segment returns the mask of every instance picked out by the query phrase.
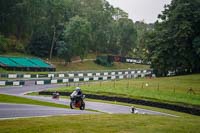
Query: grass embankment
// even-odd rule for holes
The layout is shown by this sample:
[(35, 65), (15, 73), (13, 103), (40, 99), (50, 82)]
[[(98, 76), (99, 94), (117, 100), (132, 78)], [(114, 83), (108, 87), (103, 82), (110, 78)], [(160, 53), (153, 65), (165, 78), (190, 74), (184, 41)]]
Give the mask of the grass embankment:
[(158, 132), (167, 133), (187, 133), (189, 132), (194, 133), (198, 133), (200, 129), (199, 125), (200, 121), (199, 117), (196, 116), (186, 115), (185, 114), (180, 117), (168, 117), (162, 116), (140, 115), (108, 115), (102, 114), (100, 115), (89, 115), (67, 116), (50, 117), (44, 118), (18, 119), (16, 120), (6, 120), (0, 121), (0, 130), (1, 132), (30, 133), (34, 132), (35, 133), (39, 132), (44, 133), (50, 133), (54, 132), (59, 133), (112, 133), (147, 133), (145, 132), (152, 133)]
[[(92, 60), (87, 60), (83, 62), (77, 61), (79, 62), (73, 63), (71, 63), (67, 65), (64, 65), (63, 60), (55, 57), (50, 61), (56, 68), (56, 71), (73, 71), (90, 70), (104, 70), (121, 69), (129, 69), (127, 68), (134, 69), (149, 69), (149, 65), (132, 64), (128, 63), (121, 63), (115, 62), (113, 66), (111, 67), (105, 67), (97, 64)], [(2, 56), (11, 56), (28, 57), (33, 57), (33, 56), (25, 54), (19, 53), (8, 53)], [(18, 71), (7, 71), (1, 68), (0, 67), (0, 72), (3, 73), (24, 73), (24, 72)], [(94, 54), (88, 54), (86, 58), (85, 56), (85, 59), (96, 59), (96, 55)], [(71, 59), (74, 61), (79, 60), (79, 58), (74, 58), (76, 59)], [(39, 73), (37, 72), (26, 72), (27, 73)], [(47, 58), (43, 58), (43, 60), (47, 60)], [(41, 73), (45, 73), (47, 72), (43, 72)]]
[[(110, 70), (125, 69), (129, 69), (127, 68), (134, 69), (149, 69), (149, 66), (147, 65), (134, 64), (126, 63), (119, 63), (115, 62), (114, 65), (115, 66), (110, 67), (106, 67), (99, 65), (95, 63), (93, 62), (95, 61), (83, 61), (85, 62), (80, 63), (82, 62), (75, 63), (71, 63), (67, 65), (62, 65), (64, 64), (58, 63), (54, 64), (56, 68), (56, 70), (57, 72), (62, 71), (74, 71), (91, 70)], [(0, 73), (18, 73), (35, 74), (46, 74), (50, 72), (32, 72), (16, 71), (8, 71), (4, 69), (0, 68)]]
[(97, 64), (92, 61), (83, 61), (85, 62), (71, 63), (65, 66), (62, 64), (57, 64), (55, 65), (58, 72), (59, 71), (73, 71), (88, 70), (106, 70), (121, 69), (129, 69), (127, 68), (134, 69), (149, 69), (149, 66), (147, 65), (134, 64), (126, 63), (119, 63), (115, 62), (113, 66), (109, 67), (105, 67)]
[[(158, 78), (151, 78), (153, 79), (145, 78), (135, 79), (125, 80), (115, 81), (101, 82), (96, 84), (92, 84), (84, 85), (80, 88), (82, 89), (84, 93), (95, 94), (113, 96), (127, 97), (131, 98), (142, 99), (152, 100), (154, 101), (171, 103), (178, 104), (186, 105), (190, 106), (191, 105), (200, 107), (200, 74), (194, 74), (196, 75), (178, 76), (174, 77)], [(70, 92), (75, 88), (73, 87), (61, 87), (63, 88), (58, 88), (55, 90), (60, 91), (66, 91)], [(190, 91), (188, 92), (189, 88), (193, 88), (192, 89), (191, 93)], [(50, 91), (54, 91), (54, 89), (52, 90), (48, 90)]]
[(65, 105), (52, 103), (48, 102), (39, 101), (26, 98), (14, 96), (2, 94), (0, 94), (0, 103), (9, 103), (24, 104), (29, 104), (36, 105), (47, 106), (54, 107), (65, 108), (69, 108), (69, 106)]
[[(71, 63), (67, 65), (64, 65), (63, 60), (57, 59), (56, 58), (52, 59), (53, 64), (56, 66), (56, 70), (59, 71), (73, 71), (90, 70), (105, 70), (122, 69), (129, 69), (127, 68), (134, 69), (149, 69), (149, 65), (134, 64), (128, 63), (124, 63), (114, 62), (114, 65), (110, 67), (107, 67), (96, 64), (94, 61), (96, 59), (96, 55), (94, 54), (88, 54), (86, 58), (85, 56), (85, 59), (90, 59), (82, 62)], [(107, 54), (103, 54), (101, 55), (105, 55)], [(75, 59), (74, 60), (75, 62)], [(91, 60), (92, 59), (94, 60)]]

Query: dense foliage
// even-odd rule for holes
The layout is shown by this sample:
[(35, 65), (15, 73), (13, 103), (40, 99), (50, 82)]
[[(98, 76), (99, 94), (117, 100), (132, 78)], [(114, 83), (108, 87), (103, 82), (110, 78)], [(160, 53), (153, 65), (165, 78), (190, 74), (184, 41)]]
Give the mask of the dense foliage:
[(166, 6), (164, 11), (158, 16), (159, 18), (155, 25), (155, 30), (150, 32), (146, 33), (147, 35), (145, 39), (145, 42), (147, 46), (147, 57), (152, 61), (152, 66), (157, 74), (158, 75), (163, 76), (167, 75), (168, 71), (172, 71), (183, 74), (183, 73), (200, 72), (200, 0), (173, 0), (171, 4)]
[(145, 60), (146, 59), (145, 57), (147, 48), (146, 50), (146, 47), (145, 41), (147, 34), (145, 34), (154, 30), (154, 25), (155, 24), (151, 23), (148, 24), (143, 21), (136, 21), (135, 24), (135, 28), (137, 32), (137, 35), (136, 46), (133, 51), (130, 56), (138, 58)]
[(152, 62), (151, 66), (157, 75), (164, 76), (170, 71), (178, 73), (183, 73), (200, 72), (200, 0), (172, 0), (171, 5), (166, 5), (164, 11), (158, 17), (159, 20), (154, 24), (146, 24), (143, 22), (132, 23), (134, 22), (128, 18), (128, 14), (118, 8), (115, 8), (109, 4), (106, 0), (28, 0), (0, 0), (0, 53), (13, 52), (27, 52), (36, 56), (53, 58), (51, 56), (57, 56), (65, 60), (65, 62), (70, 62), (73, 56), (79, 56), (82, 60), (89, 52), (102, 53), (107, 53), (124, 56), (132, 56), (141, 58)]
[(25, 45), (19, 47), (19, 50), (28, 52), (31, 54), (42, 57), (49, 57), (50, 59), (54, 56), (58, 56), (69, 62), (72, 56), (80, 56), (82, 60), (89, 51), (98, 53), (101, 52), (126, 55), (135, 47), (136, 43), (135, 44), (137, 33), (134, 27), (134, 23), (128, 17), (127, 13), (117, 8), (112, 7), (106, 0), (0, 0), (0, 6), (0, 54), (9, 50), (3, 45), (7, 45), (6, 40), (14, 37), (17, 42), (23, 42)]

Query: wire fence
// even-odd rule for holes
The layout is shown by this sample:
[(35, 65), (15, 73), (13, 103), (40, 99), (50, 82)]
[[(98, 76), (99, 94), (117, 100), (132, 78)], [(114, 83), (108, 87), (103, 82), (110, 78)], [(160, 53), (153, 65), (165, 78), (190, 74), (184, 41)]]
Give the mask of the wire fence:
[(118, 89), (128, 89), (133, 90), (135, 89), (143, 91), (155, 91), (162, 92), (179, 93), (184, 93), (190, 95), (200, 95), (200, 88), (196, 85), (191, 86), (189, 85), (183, 85), (167, 82), (165, 83), (157, 81), (151, 82), (136, 81), (127, 79), (128, 80), (122, 80), (104, 81), (84, 82), (70, 83), (66, 83), (66, 86), (80, 86), (91, 87), (95, 89), (96, 88), (101, 88)]

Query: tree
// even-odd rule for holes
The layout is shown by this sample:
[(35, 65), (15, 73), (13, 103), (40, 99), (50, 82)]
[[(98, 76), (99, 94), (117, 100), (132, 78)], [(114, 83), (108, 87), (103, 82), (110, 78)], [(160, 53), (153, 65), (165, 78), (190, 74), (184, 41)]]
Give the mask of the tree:
[(51, 40), (48, 33), (44, 30), (42, 28), (38, 28), (38, 30), (36, 30), (33, 34), (29, 44), (27, 48), (27, 50), (28, 50), (30, 54), (41, 57), (47, 57), (49, 55), (49, 51), (50, 49), (49, 45), (51, 41)]
[(133, 52), (130, 54), (134, 57), (136, 57), (141, 59), (146, 60), (145, 54), (146, 56), (147, 52), (146, 46), (145, 42), (145, 39), (148, 33), (153, 31), (154, 29), (154, 24), (148, 24), (142, 21), (136, 21), (134, 25), (135, 28), (137, 32), (137, 35), (136, 48), (134, 48)]
[(89, 49), (89, 46), (91, 42), (91, 27), (89, 22), (85, 19), (78, 16), (74, 16), (76, 17), (71, 18), (65, 29), (64, 34), (64, 35), (66, 42), (67, 43), (71, 44), (71, 45), (73, 48), (74, 55), (80, 56), (80, 57), (82, 61), (87, 54)]
[(67, 61), (68, 63), (71, 62), (71, 58), (73, 57), (73, 52), (72, 47), (68, 42), (68, 44), (64, 41), (58, 41), (57, 44), (58, 42), (57, 47), (57, 52), (58, 58), (59, 56), (62, 60), (63, 58), (65, 62), (65, 66)]
[[(128, 44), (132, 50), (134, 37), (136, 35), (127, 30), (129, 26), (133, 31), (132, 25), (132, 21), (128, 20), (128, 15), (128, 14), (119, 8), (115, 8), (109, 4), (106, 0), (39, 0), (0, 0), (0, 33), (7, 38), (11, 37), (10, 36), (19, 42), (16, 47), (19, 51), (24, 52), (23, 48), (28, 44), (27, 48), (37, 56), (36, 49), (44, 46), (46, 49), (42, 52), (46, 57), (46, 53), (48, 53), (50, 59), (58, 52), (56, 48), (63, 40), (67, 45), (74, 48), (71, 49), (76, 49), (75, 54), (80, 56), (82, 60), (89, 50), (90, 51), (98, 53), (99, 52), (119, 54), (119, 49), (124, 53), (128, 47)], [(123, 25), (124, 30), (123, 34), (120, 30), (121, 35), (118, 33), (120, 28), (121, 20), (127, 20)], [(64, 31), (67, 31), (67, 38), (63, 39), (62, 36)], [(42, 42), (41, 38), (45, 38), (44, 39), (45, 44), (37, 43), (38, 39)], [(72, 26), (76, 24), (80, 24), (80, 31), (75, 25), (72, 29)], [(69, 25), (70, 30), (66, 29), (65, 24)], [(76, 30), (81, 36), (79, 37), (76, 36)], [(129, 32), (130, 34), (125, 35), (125, 32)], [(121, 43), (118, 38), (120, 36)], [(127, 28), (125, 31), (125, 26)], [(122, 41), (127, 39), (127, 41)], [(41, 44), (40, 46), (36, 44)], [(132, 34), (133, 38), (131, 38)]]
[[(160, 20), (155, 24), (154, 36), (149, 37), (150, 42), (152, 39), (155, 44), (149, 44), (148, 48), (149, 52), (149, 56), (152, 62), (152, 67), (157, 71), (159, 71), (159, 75), (165, 75), (169, 70), (175, 71), (178, 73), (199, 72), (200, 70), (199, 59), (198, 52), (194, 52), (199, 48), (198, 42), (198, 38), (200, 34), (199, 28), (200, 22), (200, 11), (199, 7), (200, 5), (200, 1), (196, 0), (173, 0), (170, 5), (165, 6), (165, 9), (159, 17)], [(161, 65), (163, 67), (157, 67)]]
[(27, 9), (27, 2), (24, 0), (16, 0), (10, 1), (12, 0), (6, 1), (7, 0), (3, 0), (1, 1), (0, 2), (0, 19), (1, 17), (0, 26), (0, 31), (6, 35), (9, 35), (14, 34), (18, 40), (19, 39), (20, 39), (26, 35), (26, 31), (28, 30), (28, 21), (29, 19)]
[(132, 51), (132, 50), (136, 45), (137, 32), (134, 27), (133, 21), (129, 19), (125, 18), (121, 18), (117, 23), (119, 24), (117, 24), (118, 34), (118, 40), (117, 44), (118, 42), (120, 46), (120, 55), (125, 56), (129, 53), (128, 52)]
[(51, 46), (49, 54), (50, 54), (49, 56), (50, 60), (51, 60), (54, 48), (55, 48), (54, 45), (55, 45), (57, 40), (61, 34), (62, 32), (63, 31), (59, 32), (58, 31), (58, 27), (64, 23), (65, 11), (65, 1), (63, 0), (47, 0), (47, 4), (46, 8), (47, 12), (47, 22), (49, 26), (49, 32), (52, 37)]
[(113, 21), (113, 8), (107, 1), (103, 0), (81, 0), (81, 9), (80, 16), (87, 19), (90, 22), (91, 26), (91, 42), (90, 49), (98, 54), (100, 52), (106, 52), (108, 43), (109, 35), (109, 26)]
[(8, 39), (3, 36), (0, 34), (0, 54), (5, 53), (7, 51), (8, 43)]

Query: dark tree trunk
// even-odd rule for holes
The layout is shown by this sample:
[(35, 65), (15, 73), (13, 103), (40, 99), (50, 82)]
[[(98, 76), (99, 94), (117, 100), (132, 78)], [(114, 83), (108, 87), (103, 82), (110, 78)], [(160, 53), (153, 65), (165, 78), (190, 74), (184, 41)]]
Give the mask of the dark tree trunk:
[(50, 61), (52, 59), (52, 55), (55, 42), (56, 29), (54, 25), (54, 27), (53, 36), (51, 46), (50, 53), (50, 57), (49, 55)]

